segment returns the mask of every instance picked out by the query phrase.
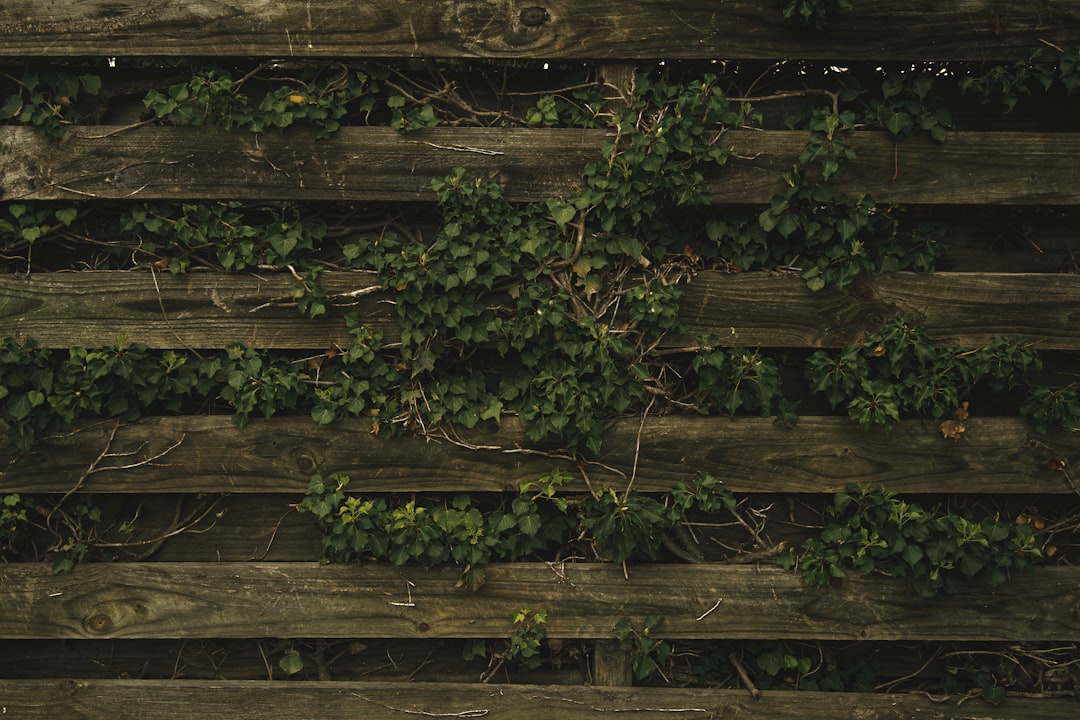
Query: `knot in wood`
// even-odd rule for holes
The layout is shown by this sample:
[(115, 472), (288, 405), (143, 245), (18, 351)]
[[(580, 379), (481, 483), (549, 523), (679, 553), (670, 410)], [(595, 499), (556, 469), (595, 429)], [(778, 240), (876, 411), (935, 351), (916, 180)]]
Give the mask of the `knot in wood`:
[(86, 628), (91, 632), (100, 633), (104, 633), (110, 630), (113, 624), (111, 619), (108, 615), (100, 614), (92, 616), (85, 621)]
[(545, 8), (536, 6), (532, 6), (521, 9), (519, 16), (520, 23), (527, 27), (538, 27), (544, 24), (550, 20), (550, 16)]
[(420, 622), (417, 626), (417, 630), (421, 633), (426, 633), (430, 631), (431, 627), (428, 622)]

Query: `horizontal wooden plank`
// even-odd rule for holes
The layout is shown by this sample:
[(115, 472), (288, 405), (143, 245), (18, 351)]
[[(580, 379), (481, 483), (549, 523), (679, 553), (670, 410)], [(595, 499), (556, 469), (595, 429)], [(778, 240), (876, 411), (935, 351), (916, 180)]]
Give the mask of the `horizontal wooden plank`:
[[(436, 200), (428, 182), (460, 165), (470, 176), (499, 180), (509, 199), (527, 201), (568, 194), (579, 181), (584, 164), (598, 159), (605, 134), (598, 130), (495, 128), (438, 128), (404, 135), (385, 127), (346, 127), (327, 140), (317, 141), (303, 128), (259, 135), (196, 127), (141, 127), (125, 130), (109, 126), (72, 127), (58, 146), (28, 127), (0, 126), (0, 151), (6, 158), (0, 170), (0, 197), (7, 199), (48, 199), (123, 198), (151, 199)], [(1080, 136), (1075, 133), (1024, 133), (990, 132), (952, 133), (944, 144), (916, 138), (897, 145), (886, 132), (852, 133), (848, 139), (859, 154), (842, 188), (853, 194), (869, 194), (879, 201), (937, 204), (1041, 204), (1074, 205), (1080, 203)], [(784, 187), (781, 174), (789, 169), (806, 143), (806, 132), (742, 130), (724, 136), (740, 157), (708, 184), (715, 200), (722, 203), (765, 203)]]
[[(348, 346), (350, 337), (341, 318), (308, 320), (298, 312), (288, 292), (297, 282), (287, 273), (225, 275), (208, 272), (193, 272), (180, 276), (146, 272), (82, 272), (0, 276), (0, 336), (35, 340), (42, 347), (99, 346), (112, 345), (121, 337), (157, 348), (199, 348), (224, 347), (235, 342), (258, 348), (326, 349), (335, 345)], [(400, 336), (386, 294), (364, 293), (379, 283), (375, 273), (324, 273), (319, 279), (332, 294), (362, 291), (358, 297), (342, 299), (370, 328), (384, 331), (384, 342), (396, 342)]]
[(710, 332), (724, 337), (734, 328), (736, 342), (752, 347), (836, 347), (860, 342), (867, 332), (879, 329), (883, 322), (903, 314), (912, 315), (937, 344), (979, 346), (999, 336), (1022, 336), (1045, 349), (1074, 349), (1080, 346), (1080, 274), (941, 273), (930, 275), (899, 273), (860, 279), (843, 289), (829, 288), (816, 293), (808, 291), (800, 278), (766, 273), (746, 273), (730, 277), (717, 273), (701, 273), (688, 284), (680, 306), (680, 317), (687, 327), (685, 341)]
[(0, 152), (8, 159), (0, 171), (0, 196), (5, 199), (168, 198), (182, 199), (405, 200), (436, 200), (429, 181), (446, 175), (460, 165), (473, 176), (499, 180), (516, 200), (536, 200), (560, 195), (578, 179), (584, 163), (596, 157), (604, 137), (601, 131), (541, 131), (540, 136), (527, 129), (440, 129), (405, 135), (387, 127), (346, 127), (329, 140), (315, 141), (310, 131), (262, 134), (193, 127), (145, 127), (119, 132), (108, 126), (73, 128), (57, 146), (26, 127), (0, 127)]
[[(313, 473), (348, 473), (354, 492), (516, 492), (519, 483), (536, 479), (558, 467), (577, 477), (575, 464), (532, 449), (514, 417), (506, 416), (500, 429), (483, 428), (464, 435), (462, 445), (438, 438), (373, 436), (367, 420), (345, 420), (319, 427), (306, 417), (257, 420), (238, 430), (227, 416), (148, 418), (119, 428), (110, 444), (113, 422), (90, 423), (75, 433), (44, 439), (30, 452), (20, 456), (9, 447), (0, 450), (0, 493), (64, 493), (73, 487), (104, 450), (110, 453), (86, 478), (82, 490), (92, 493), (302, 493)], [(1054, 457), (1072, 466), (1080, 463), (1080, 433), (1058, 431), (1042, 439), (1051, 450), (1026, 448), (1032, 429), (1019, 419), (972, 417), (960, 441), (945, 440), (931, 422), (903, 421), (891, 431), (863, 431), (845, 418), (802, 417), (794, 429), (781, 429), (765, 418), (706, 418), (695, 416), (649, 416), (642, 426), (637, 418), (620, 419), (606, 434), (599, 464), (588, 466), (592, 484), (623, 488), (633, 469), (640, 427), (640, 446), (634, 488), (659, 493), (704, 471), (722, 479), (730, 491), (742, 493), (826, 493), (842, 490), (849, 482), (873, 482), (903, 493), (955, 493), (1070, 494), (1075, 492), (1064, 473), (1047, 471), (1044, 465)], [(145, 466), (111, 470), (157, 456)]]
[[(893, 274), (859, 280), (846, 288), (812, 292), (794, 275), (760, 272), (730, 275), (706, 270), (686, 284), (680, 314), (687, 332), (664, 339), (668, 347), (692, 346), (699, 335), (715, 334), (725, 343), (757, 347), (838, 347), (859, 342), (863, 336), (897, 315), (911, 314), (938, 343), (978, 346), (998, 336), (1021, 336), (1045, 349), (1080, 349), (1080, 274), (977, 273)], [(98, 347), (114, 344), (119, 336), (156, 348), (221, 348), (237, 341), (249, 347), (318, 350), (350, 343), (342, 315), (355, 312), (369, 327), (382, 330), (386, 344), (400, 339), (388, 294), (367, 291), (379, 283), (373, 274), (361, 272), (325, 272), (319, 277), (330, 293), (341, 296), (360, 291), (360, 297), (338, 297), (344, 308), (333, 317), (307, 320), (286, 300), (295, 281), (286, 273), (228, 275), (194, 272), (179, 276), (147, 272), (87, 271), (74, 273), (36, 273), (28, 276), (0, 275), (0, 337), (36, 340), (43, 348)]]
[(720, 4), (701, 0), (654, 0), (647, 2), (548, 0), (525, 6), (505, 0), (441, 1), (406, 6), (391, 0), (380, 0), (359, 5), (341, 0), (310, 0), (305, 3), (211, 2), (207, 0), (55, 3), (44, 0), (9, 0), (0, 7), (0, 38), (9, 55), (59, 55), (362, 56), (532, 58), (743, 58), (810, 57), (828, 59), (978, 59), (1023, 57), (1043, 39), (1063, 46), (1080, 40), (1076, 19), (1080, 6), (1075, 0), (1040, 3), (1006, 0), (990, 4), (976, 0), (864, 0), (849, 10), (832, 12), (826, 33), (806, 30), (781, 18), (782, 0), (728, 0)]
[(429, 570), (374, 565), (354, 566), (307, 563), (95, 563), (78, 565), (72, 573), (54, 575), (47, 564), (5, 564), (0, 572), (0, 639), (92, 638), (331, 637), (498, 637), (507, 634), (513, 613), (521, 607), (547, 610), (549, 638), (608, 638), (617, 620), (658, 614), (666, 618), (654, 634), (666, 638), (913, 640), (1080, 640), (1080, 570), (1064, 566), (1039, 568), (992, 590), (979, 581), (944, 599), (920, 599), (904, 581), (854, 576), (829, 589), (809, 589), (798, 575), (779, 568), (705, 564), (632, 566), (626, 580), (621, 566), (606, 564), (519, 563), (488, 566), (486, 585), (476, 594), (455, 586), (460, 572), (453, 568)]
[(742, 690), (646, 688), (560, 687), (535, 685), (368, 682), (317, 682), (150, 680), (0, 680), (0, 696), (8, 715), (23, 720), (53, 720), (57, 718), (111, 718), (115, 720), (176, 720), (221, 715), (238, 720), (262, 720), (268, 717), (286, 717), (296, 720), (320, 720), (327, 717), (364, 718), (368, 720), (398, 720), (404, 716), (451, 717), (484, 717), (493, 720), (590, 720), (615, 714), (629, 720), (663, 720), (671, 717), (708, 718), (729, 717), (744, 720), (833, 720), (840, 717), (879, 720), (910, 718), (929, 720), (1073, 720), (1077, 702), (1066, 699), (1010, 700), (997, 706), (978, 701), (940, 703), (920, 694), (881, 694), (791, 691), (764, 691), (757, 700)]

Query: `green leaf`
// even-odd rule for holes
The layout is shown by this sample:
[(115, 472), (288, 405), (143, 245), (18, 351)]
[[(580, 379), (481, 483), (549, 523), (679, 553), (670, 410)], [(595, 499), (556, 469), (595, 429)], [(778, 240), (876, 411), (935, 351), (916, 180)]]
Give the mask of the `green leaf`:
[(275, 235), (270, 238), (271, 245), (281, 259), (286, 259), (296, 246), (298, 241), (297, 237), (291, 233)]
[(78, 215), (78, 209), (71, 207), (73, 208), (63, 208), (56, 211), (54, 215), (58, 221), (62, 223), (65, 227), (69, 227)]
[(21, 111), (23, 106), (22, 98), (18, 95), (11, 95), (6, 98), (2, 106), (0, 106), (0, 119), (7, 119), (18, 116)]
[(298, 651), (294, 649), (290, 649), (279, 661), (279, 666), (286, 674), (290, 676), (299, 672), (303, 669), (304, 665), (303, 661)]
[(547, 201), (547, 205), (553, 219), (556, 223), (559, 229), (563, 229), (568, 223), (572, 221), (577, 214), (577, 211), (575, 207), (563, 201), (551, 199)]
[(79, 79), (83, 88), (88, 95), (97, 95), (100, 91), (102, 86), (102, 82), (99, 76), (88, 74), (83, 74)]
[(534, 512), (518, 517), (517, 523), (520, 530), (526, 535), (530, 537), (535, 536), (540, 530), (542, 526), (540, 515)]
[(327, 405), (321, 405), (314, 407), (311, 411), (312, 418), (317, 425), (327, 425), (334, 421), (335, 415), (333, 408)]

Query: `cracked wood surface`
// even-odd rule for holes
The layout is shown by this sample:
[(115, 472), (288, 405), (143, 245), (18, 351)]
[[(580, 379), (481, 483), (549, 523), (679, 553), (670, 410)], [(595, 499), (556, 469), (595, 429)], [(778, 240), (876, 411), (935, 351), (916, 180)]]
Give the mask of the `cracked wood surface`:
[[(832, 493), (852, 482), (872, 482), (902, 493), (936, 493), (946, 486), (950, 492), (1068, 495), (1075, 492), (1064, 473), (1045, 470), (1046, 463), (1056, 457), (1071, 467), (1080, 462), (1080, 432), (1055, 431), (1041, 438), (1047, 449), (1027, 447), (1032, 428), (1018, 418), (970, 418), (960, 441), (945, 440), (934, 424), (915, 420), (901, 422), (890, 431), (863, 431), (846, 418), (801, 417), (793, 429), (776, 428), (769, 418), (707, 418), (695, 416), (649, 416), (643, 425), (637, 417), (618, 420), (605, 436), (602, 452), (588, 470), (593, 485), (623, 487), (631, 473), (641, 429), (635, 489), (645, 492), (663, 492), (703, 471), (722, 479), (729, 490), (740, 493)], [(515, 418), (506, 416), (501, 427), (463, 432), (460, 445), (443, 439), (407, 436), (386, 439), (371, 434), (369, 420), (340, 420), (328, 426), (317, 426), (307, 417), (255, 419), (239, 430), (227, 416), (146, 418), (118, 427), (110, 450), (117, 457), (105, 459), (86, 479), (82, 490), (89, 493), (292, 493), (294, 498), (305, 490), (312, 474), (340, 472), (351, 476), (351, 492), (516, 492), (520, 483), (546, 475), (557, 467), (577, 477), (575, 463), (521, 447), (531, 447)], [(32, 451), (21, 455), (7, 447), (0, 452), (0, 493), (66, 493), (106, 447), (114, 421), (84, 423), (74, 432), (41, 440)], [(108, 470), (159, 454), (176, 444), (153, 463), (131, 469)], [(585, 491), (580, 479), (568, 490)]]
[(49, 0), (8, 0), (0, 5), (0, 40), (9, 55), (72, 56), (180, 55), (306, 57), (457, 57), (533, 59), (582, 58), (651, 58), (688, 59), (801, 57), (834, 60), (951, 60), (1023, 59), (1043, 43), (1064, 47), (1080, 41), (1080, 1), (1031, 2), (1024, 0), (861, 0), (850, 9), (831, 12), (826, 31), (816, 31), (782, 19), (781, 0), (594, 0), (585, 4), (577, 0), (467, 0), (444, 0), (404, 4), (394, 0), (312, 0), (290, 2), (183, 0), (80, 1), (60, 3)]
[[(998, 336), (1021, 336), (1044, 349), (1080, 349), (1080, 275), (1052, 273), (897, 273), (858, 280), (846, 288), (811, 292), (799, 277), (761, 271), (730, 275), (704, 270), (686, 284), (679, 315), (687, 331), (664, 339), (665, 347), (695, 346), (699, 335), (717, 335), (721, 344), (768, 347), (838, 347), (854, 343), (901, 314), (911, 314), (937, 344), (979, 346)], [(156, 348), (220, 348), (236, 341), (249, 347), (316, 350), (349, 345), (350, 339), (342, 315), (355, 312), (367, 327), (383, 331), (384, 344), (396, 342), (400, 336), (388, 293), (368, 291), (379, 283), (370, 272), (325, 272), (319, 279), (342, 306), (330, 317), (309, 320), (300, 316), (288, 295), (295, 281), (288, 273), (230, 274), (191, 272), (181, 276), (137, 271), (86, 271), (74, 273), (35, 273), (28, 276), (0, 275), (0, 337), (35, 340), (42, 348), (97, 347), (114, 345), (118, 336)]]
[(829, 588), (808, 588), (799, 575), (776, 567), (708, 564), (688, 565), (651, 564), (631, 567), (627, 581), (621, 566), (610, 564), (512, 563), (487, 566), (487, 583), (475, 594), (456, 586), (460, 569), (396, 568), (380, 564), (321, 566), (315, 563), (146, 563), (80, 564), (70, 573), (55, 575), (47, 564), (7, 564), (0, 571), (0, 639), (341, 637), (420, 638), (486, 638), (504, 636), (514, 611), (523, 607), (544, 608), (549, 614), (547, 629), (549, 638), (608, 638), (620, 618), (659, 614), (665, 618), (655, 635), (672, 639), (789, 639), (1025, 641), (1080, 639), (1080, 571), (1070, 567), (1042, 567), (993, 589), (978, 581), (966, 584), (953, 596), (931, 599), (917, 597), (905, 581), (854, 575)]
[(118, 680), (0, 680), (0, 696), (9, 715), (24, 720), (53, 720), (57, 718), (111, 718), (115, 720), (178, 720), (219, 715), (224, 707), (234, 720), (262, 720), (268, 717), (286, 717), (296, 720), (321, 720), (327, 717), (399, 720), (404, 717), (483, 717), (489, 720), (593, 720), (613, 715), (630, 720), (669, 720), (672, 716), (694, 718), (738, 718), (742, 720), (806, 720), (846, 718), (865, 720), (895, 720), (902, 717), (934, 720), (1074, 720), (1077, 702), (1065, 699), (1014, 700), (994, 706), (980, 700), (936, 702), (922, 695), (776, 691), (762, 691), (760, 699), (752, 699), (745, 690), (645, 688), (456, 683), (336, 682), (211, 681), (122, 679)]
[[(0, 127), (0, 197), (6, 200), (165, 199), (436, 201), (429, 182), (463, 166), (467, 176), (498, 181), (510, 201), (538, 201), (570, 194), (580, 182), (583, 166), (600, 158), (600, 147), (608, 136), (601, 130), (496, 128), (439, 128), (402, 134), (388, 127), (343, 127), (331, 139), (316, 141), (306, 128), (260, 134), (201, 127), (139, 127), (126, 130), (111, 126), (75, 126), (57, 143), (37, 134), (32, 127)], [(914, 204), (983, 204), (1080, 205), (1080, 138), (1075, 133), (953, 132), (943, 144), (917, 137), (898, 144), (884, 131), (850, 132), (845, 138), (858, 153), (838, 188), (879, 201)], [(738, 156), (707, 182), (716, 203), (766, 203), (785, 188), (783, 177), (806, 145), (807, 132), (734, 130), (723, 135)]]

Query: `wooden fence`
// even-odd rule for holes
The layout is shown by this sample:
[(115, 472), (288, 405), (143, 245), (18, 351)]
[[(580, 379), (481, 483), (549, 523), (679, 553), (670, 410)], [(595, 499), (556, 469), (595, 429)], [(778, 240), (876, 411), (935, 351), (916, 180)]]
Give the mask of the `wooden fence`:
[[(820, 590), (770, 563), (651, 564), (624, 568), (604, 563), (515, 563), (494, 565), (477, 594), (455, 588), (457, 570), (317, 564), (319, 535), (309, 519), (290, 512), (314, 473), (345, 472), (362, 492), (515, 492), (519, 483), (576, 463), (521, 451), (530, 445), (512, 416), (496, 430), (473, 430), (458, 444), (430, 438), (374, 436), (369, 421), (340, 421), (321, 428), (306, 418), (275, 417), (237, 429), (227, 416), (187, 415), (86, 423), (76, 432), (44, 438), (28, 452), (0, 452), (0, 494), (78, 492), (145, 502), (148, 514), (192, 507), (200, 495), (226, 493), (229, 510), (208, 532), (170, 537), (147, 563), (85, 563), (56, 576), (45, 563), (8, 563), (0, 574), (0, 714), (13, 718), (334, 717), (592, 718), (616, 712), (625, 717), (860, 718), (1074, 718), (1076, 696), (940, 703), (927, 694), (790, 692), (661, 687), (601, 687), (525, 674), (529, 684), (464, 682), (458, 675), (404, 685), (407, 678), (281, 681), (234, 679), (217, 669), (182, 672), (185, 649), (212, 640), (228, 647), (266, 638), (361, 639), (375, 647), (423, 641), (430, 657), (440, 639), (503, 638), (518, 607), (544, 608), (554, 641), (585, 641), (595, 679), (625, 678), (627, 655), (610, 641), (618, 619), (663, 615), (661, 634), (671, 640), (939, 641), (1073, 644), (1080, 640), (1080, 577), (1066, 552), (1027, 579), (994, 588), (972, 585), (945, 599), (921, 599), (902, 581), (869, 575)], [(1080, 44), (1080, 0), (856, 0), (819, 32), (782, 20), (782, 0), (613, 2), (342, 2), (170, 1), (53, 3), (42, 0), (0, 2), (0, 55), (21, 58), (115, 56), (421, 57), (603, 60), (796, 58), (859, 61), (1011, 61), (1027, 58), (1030, 48)], [(0, 201), (246, 200), (431, 202), (430, 179), (463, 166), (467, 177), (495, 178), (515, 202), (558, 196), (572, 188), (606, 136), (599, 129), (439, 128), (404, 134), (382, 127), (346, 127), (327, 141), (296, 131), (258, 135), (205, 128), (91, 125), (70, 127), (58, 143), (24, 127), (0, 126)], [(1028, 442), (1034, 430), (1018, 417), (973, 417), (959, 442), (943, 440), (933, 424), (905, 419), (892, 432), (864, 432), (844, 418), (810, 414), (784, 432), (764, 418), (626, 417), (612, 424), (591, 481), (603, 485), (634, 474), (638, 491), (662, 492), (699, 469), (709, 471), (734, 492), (815, 498), (864, 480), (904, 493), (1034, 498), (1045, 507), (1074, 503), (1077, 490), (1069, 473), (1046, 470), (1047, 456)], [(851, 344), (899, 313), (915, 315), (938, 343), (980, 344), (998, 335), (1023, 335), (1068, 369), (1080, 350), (1080, 275), (1050, 271), (1015, 252), (986, 270), (987, 232), (968, 219), (955, 223), (972, 262), (932, 275), (894, 273), (815, 293), (789, 274), (704, 271), (692, 279), (682, 303), (686, 333), (664, 339), (673, 348), (736, 328), (740, 344), (773, 348), (833, 348)], [(160, 349), (222, 348), (230, 344), (318, 352), (349, 339), (340, 317), (304, 320), (291, 308), (265, 305), (290, 293), (288, 275), (86, 271), (0, 275), (0, 335), (59, 349), (109, 345), (119, 336)], [(959, 129), (942, 144), (916, 138), (898, 145), (882, 132), (854, 133), (858, 154), (842, 189), (884, 201), (978, 212), (984, 205), (1070, 210), (1080, 205), (1080, 138), (1023, 124), (1014, 131)], [(730, 133), (730, 143), (745, 160), (709, 183), (718, 204), (767, 204), (806, 141), (806, 131), (747, 130)], [(363, 293), (354, 309), (392, 343), (398, 331), (383, 291)], [(378, 287), (372, 272), (332, 272), (322, 276), (331, 294)], [(1060, 429), (1041, 439), (1067, 467), (1080, 458), (1080, 435)], [(1074, 227), (1061, 229), (1060, 248), (1076, 247)]]

